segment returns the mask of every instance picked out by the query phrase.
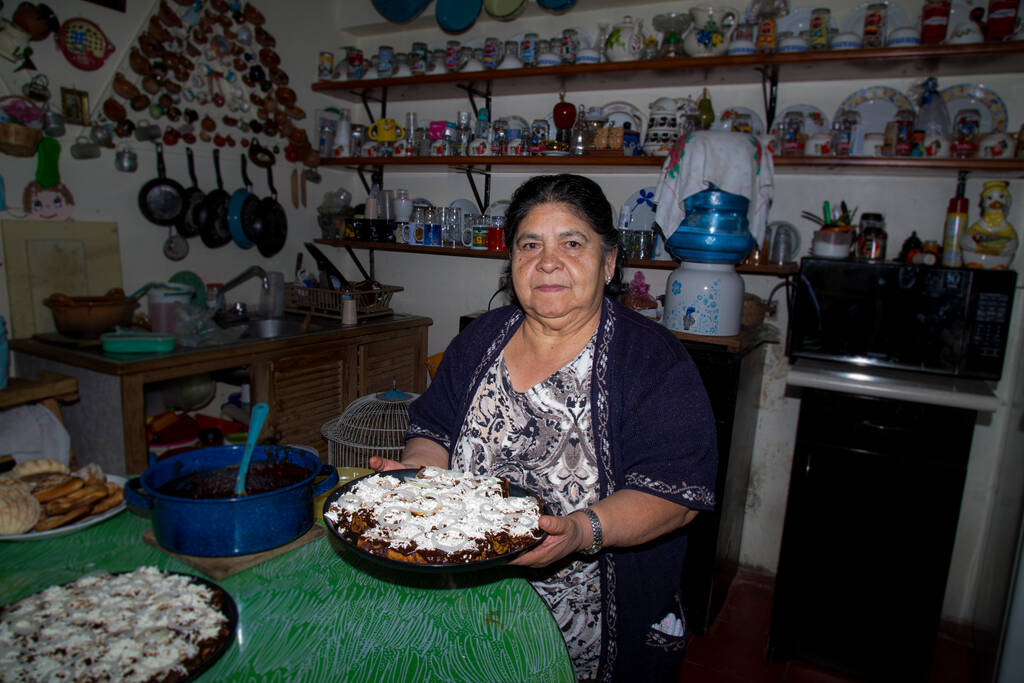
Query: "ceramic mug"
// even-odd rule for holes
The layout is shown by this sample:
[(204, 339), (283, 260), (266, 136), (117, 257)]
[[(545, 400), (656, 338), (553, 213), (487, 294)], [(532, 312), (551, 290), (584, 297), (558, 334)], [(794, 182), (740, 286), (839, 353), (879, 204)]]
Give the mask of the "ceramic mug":
[(832, 156), (831, 141), (831, 136), (827, 133), (816, 133), (811, 135), (806, 139), (804, 147), (804, 155), (817, 157), (826, 156)]
[(120, 148), (115, 155), (115, 168), (120, 171), (125, 172), (136, 172), (138, 165), (138, 161), (137, 154), (129, 148)]
[(887, 46), (892, 47), (907, 47), (920, 45), (920, 37), (918, 29), (912, 26), (904, 26), (893, 29), (889, 34), (887, 41)]
[(154, 123), (150, 123), (144, 119), (136, 125), (135, 132), (135, 139), (141, 142), (152, 141), (160, 137), (162, 133), (160, 126)]
[(732, 40), (727, 55), (742, 55), (757, 54), (756, 44), (751, 40), (745, 39)]
[(831, 45), (833, 50), (842, 50), (859, 49), (861, 46), (861, 39), (859, 35), (853, 32), (842, 32), (834, 36)]
[(76, 159), (90, 159), (100, 157), (100, 145), (92, 141), (86, 135), (80, 135), (72, 145), (70, 152), (72, 157)]
[(990, 133), (983, 138), (980, 145), (982, 157), (990, 159), (1008, 159), (1013, 158), (1015, 141), (1011, 135), (1004, 133)]
[(935, 134), (930, 134), (925, 136), (922, 144), (924, 155), (930, 158), (946, 158), (950, 156), (949, 141), (947, 136)]
[(575, 63), (580, 64), (586, 64), (597, 63), (601, 60), (598, 51), (594, 48), (581, 48), (577, 53)]
[(782, 53), (803, 52), (807, 50), (808, 46), (806, 38), (798, 35), (791, 35), (781, 39), (778, 46), (778, 52)]

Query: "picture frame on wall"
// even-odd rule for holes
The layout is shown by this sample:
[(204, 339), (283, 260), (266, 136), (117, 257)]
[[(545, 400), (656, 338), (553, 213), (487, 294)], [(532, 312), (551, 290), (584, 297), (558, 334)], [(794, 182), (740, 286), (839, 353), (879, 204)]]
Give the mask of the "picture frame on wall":
[(89, 102), (88, 93), (85, 91), (61, 87), (61, 110), (66, 124), (87, 126), (90, 125)]

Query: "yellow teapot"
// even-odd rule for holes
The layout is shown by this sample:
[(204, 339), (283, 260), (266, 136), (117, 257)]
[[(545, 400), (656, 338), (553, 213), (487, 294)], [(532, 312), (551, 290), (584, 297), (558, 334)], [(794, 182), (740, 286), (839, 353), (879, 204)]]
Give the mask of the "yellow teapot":
[(405, 138), (406, 134), (406, 130), (398, 122), (391, 118), (382, 118), (374, 122), (371, 126), (368, 132), (369, 139), (373, 141), (390, 143)]

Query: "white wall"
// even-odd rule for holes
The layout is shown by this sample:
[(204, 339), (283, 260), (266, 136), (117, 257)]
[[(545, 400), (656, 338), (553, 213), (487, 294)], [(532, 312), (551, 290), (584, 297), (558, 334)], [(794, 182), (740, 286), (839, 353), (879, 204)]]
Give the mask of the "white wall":
[[(311, 208), (295, 211), (285, 201), (290, 230), (286, 248), (272, 260), (230, 245), (210, 251), (194, 239), (188, 259), (174, 264), (163, 257), (160, 247), (168, 232), (144, 222), (136, 206), (136, 191), (152, 175), (155, 164), (151, 150), (141, 150), (140, 171), (132, 176), (115, 172), (110, 151), (97, 161), (70, 161), (66, 151), (75, 134), (69, 131), (61, 158), (62, 177), (75, 194), (78, 219), (118, 221), (126, 290), (188, 268), (208, 281), (225, 280), (254, 263), (289, 273), (303, 241), (319, 236), (313, 208), (324, 190), (346, 187), (359, 203), (366, 196), (358, 177), (348, 170), (323, 170), (324, 184), (312, 187)], [(349, 107), (356, 122), (370, 123), (361, 106), (310, 92), (318, 51), (333, 50), (339, 59), (344, 45), (360, 45), (368, 55), (384, 42), (403, 52), (415, 41), (438, 42), (447, 38), (435, 24), (432, 3), (420, 18), (401, 27), (385, 22), (367, 0), (326, 3), (304, 0), (260, 3), (301, 105), (310, 115), (321, 106)], [(955, 188), (955, 176), (927, 177), (778, 172), (771, 220), (787, 220), (799, 228), (806, 249), (814, 226), (799, 217), (802, 209), (818, 211), (824, 198), (885, 214), (892, 257), (913, 229), (923, 239), (940, 239), (946, 205)], [(990, 595), (987, 582), (1013, 551), (991, 531), (1007, 521), (992, 502), (994, 482), (1013, 454), (1002, 452), (1007, 411), (1002, 410), (976, 430), (955, 553), (944, 609), (946, 616), (997, 627), (1002, 595)], [(799, 401), (784, 395), (787, 364), (780, 344), (769, 349), (748, 500), (741, 560), (746, 564), (772, 571), (776, 570)], [(432, 317), (428, 351), (442, 351), (457, 331), (459, 315), (486, 308), (496, 288), (502, 261), (376, 252), (376, 279), (406, 288), (392, 301), (395, 310)], [(589, 0), (565, 15), (549, 15), (532, 4), (516, 22), (500, 23), (484, 16), (458, 40), (470, 41), (489, 36), (506, 38), (532, 30), (547, 38), (568, 27), (580, 27), (596, 35), (599, 21), (617, 22), (627, 12), (648, 26), (658, 12), (687, 10), (694, 2), (633, 3)], [(126, 16), (75, 0), (60, 0), (51, 4), (62, 20), (78, 14), (98, 21), (120, 50), (102, 69), (89, 75), (71, 68), (47, 41), (34, 58), (53, 86), (66, 85), (95, 91), (103, 88), (127, 50), (135, 28), (149, 12), (132, 1)], [(788, 84), (784, 68), (778, 94), (779, 110), (791, 104), (815, 104), (830, 117), (844, 97), (867, 85), (889, 85), (906, 92), (914, 80), (885, 78), (884, 69), (871, 68), (862, 80)], [(385, 188), (408, 188), (412, 197), (424, 197), (441, 206), (473, 195), (463, 175), (439, 166), (426, 173), (385, 172)], [(1008, 106), (1011, 133), (1021, 125), (1024, 103), (1019, 76), (946, 77), (940, 75), (940, 88), (961, 83), (980, 83), (1000, 93)], [(595, 106), (614, 100), (628, 100), (644, 111), (657, 96), (698, 96), (699, 87), (656, 90), (630, 90), (626, 81), (623, 92), (577, 92), (570, 89), (566, 101)], [(594, 173), (616, 208), (638, 188), (657, 183), (657, 171), (652, 169), (630, 173)], [(495, 99), (493, 116), (520, 114), (529, 120), (549, 113), (559, 97), (553, 93)], [(388, 115), (401, 121), (413, 105), (421, 120), (454, 119), (459, 109), (469, 109), (468, 99), (389, 104)], [(710, 92), (716, 109), (742, 105), (763, 113), (760, 85), (714, 86)], [(2, 168), (9, 205), (34, 174), (35, 162), (4, 156)], [(506, 198), (528, 173), (505, 173), (492, 177), (492, 199)], [(770, 276), (745, 276), (747, 289), (764, 297), (780, 281)], [(1014, 178), (1010, 190), (1018, 197), (1009, 220), (1024, 228), (1024, 185)], [(201, 187), (213, 187), (208, 148), (197, 148)], [(8, 88), (18, 91), (27, 76), (3, 62), (0, 74)], [(186, 178), (181, 145), (169, 151), (169, 172), (181, 181)], [(346, 275), (359, 276), (344, 250), (326, 250)], [(972, 176), (967, 187), (972, 220), (978, 216), (977, 201), (982, 179)], [(858, 2), (845, 0), (826, 3), (840, 22)], [(239, 186), (237, 167), (225, 163), (225, 182), (229, 189)], [(664, 286), (668, 271), (647, 271), (654, 291)], [(1024, 334), (1019, 315), (1010, 345), (1019, 347)], [(288, 169), (281, 168), (274, 177), (284, 197)], [(787, 320), (779, 291), (780, 313), (773, 322), (783, 331)], [(919, 3), (900, 2), (905, 15), (915, 18)], [(242, 289), (238, 297), (254, 302), (256, 289)], [(6, 294), (0, 294), (0, 314), (6, 314)], [(262, 178), (256, 180), (256, 193), (267, 191)], [(1004, 403), (1010, 386), (999, 386)], [(1020, 490), (1003, 494), (1019, 500)], [(367, 251), (356, 252), (368, 264)], [(1024, 262), (1018, 253), (1015, 270)]]

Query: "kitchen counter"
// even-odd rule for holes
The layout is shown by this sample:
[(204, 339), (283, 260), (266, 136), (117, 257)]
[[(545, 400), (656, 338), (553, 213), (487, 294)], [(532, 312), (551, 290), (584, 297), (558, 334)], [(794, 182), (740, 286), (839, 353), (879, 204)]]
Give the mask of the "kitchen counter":
[(986, 412), (995, 412), (1001, 405), (989, 382), (976, 380), (866, 366), (860, 367), (854, 365), (805, 359), (801, 359), (790, 365), (786, 384), (796, 387), (805, 387), (845, 393)]
[[(286, 680), (291, 681), (467, 680), (490, 681), (574, 681), (573, 670), (561, 633), (551, 613), (532, 587), (512, 569), (436, 574), (387, 570), (358, 557), (329, 535), (218, 581), (238, 605), (239, 619), (236, 636), (224, 654), (197, 680), (204, 681)], [(6, 604), (46, 588), (68, 582), (97, 571), (123, 572), (146, 566), (193, 575), (201, 573), (141, 539), (150, 522), (129, 510), (77, 533), (27, 542), (0, 542), (0, 604)]]
[(433, 320), (420, 316), (398, 314), (365, 319), (355, 326), (344, 327), (330, 319), (312, 318), (321, 329), (297, 335), (268, 339), (243, 339), (224, 345), (204, 347), (177, 347), (169, 353), (110, 356), (99, 347), (74, 347), (54, 344), (34, 338), (10, 341), (19, 375), (33, 376), (40, 371), (55, 372), (77, 378), (81, 400), (64, 408), (64, 416), (79, 463), (97, 462), (106, 471), (118, 475), (142, 473), (148, 462), (145, 405), (146, 384), (239, 367), (248, 369), (251, 403), (266, 402), (271, 407), (260, 438), (323, 449), (326, 445), (319, 426), (338, 415), (359, 395), (390, 389), (395, 382), (401, 390), (419, 393), (425, 390), (427, 331)]

